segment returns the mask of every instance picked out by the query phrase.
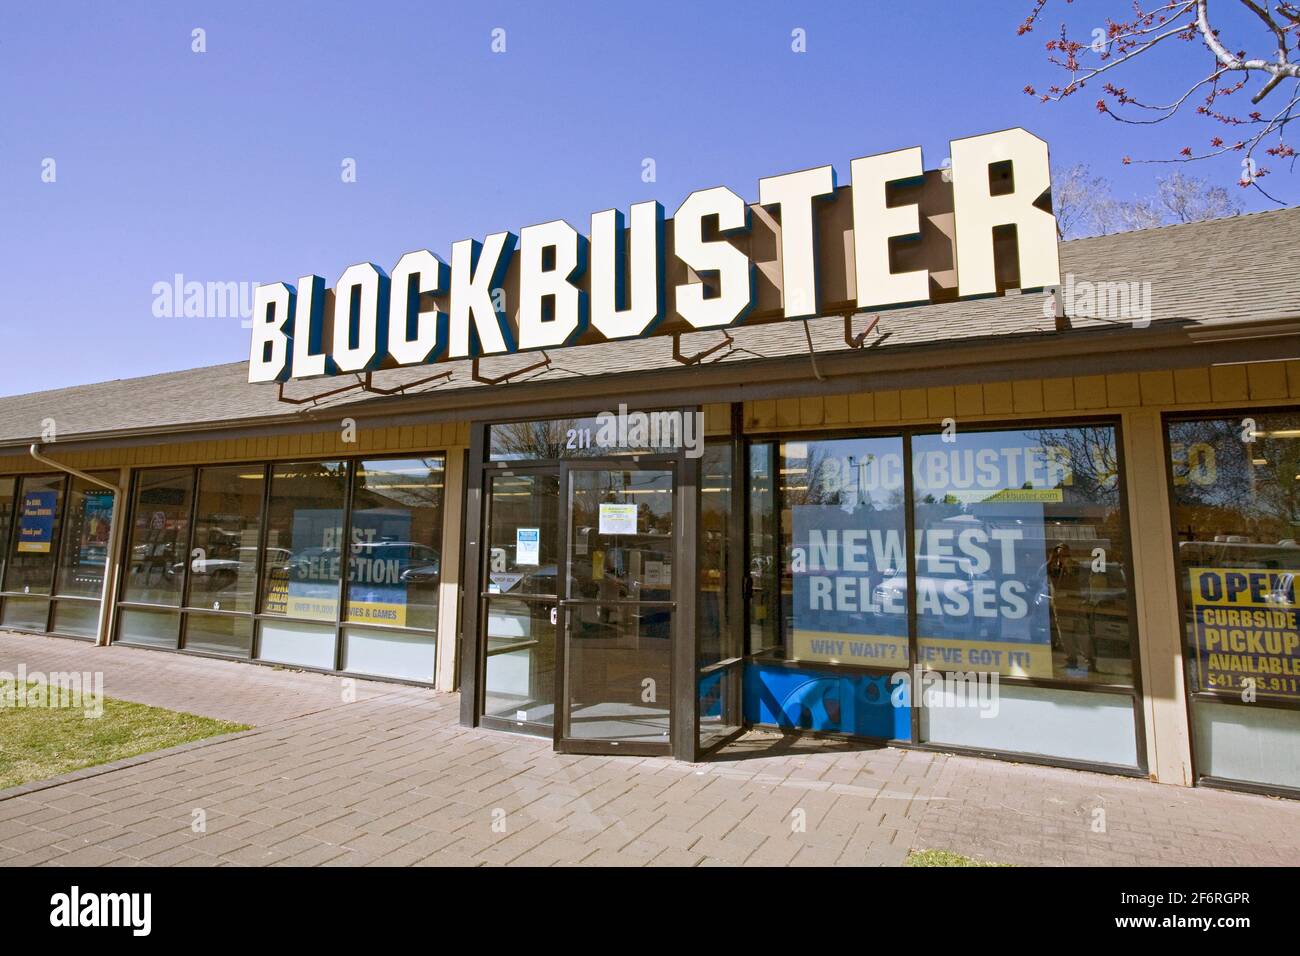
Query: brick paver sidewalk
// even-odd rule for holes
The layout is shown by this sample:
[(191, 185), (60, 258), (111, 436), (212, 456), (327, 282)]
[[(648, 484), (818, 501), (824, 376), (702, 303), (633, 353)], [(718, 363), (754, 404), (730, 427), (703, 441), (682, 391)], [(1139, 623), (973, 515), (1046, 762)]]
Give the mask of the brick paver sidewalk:
[[(458, 696), (375, 682), (357, 682), (347, 703), (341, 678), (122, 647), (96, 648), (80, 642), (0, 632), (0, 670), (103, 670), (107, 695), (257, 725), (253, 731), (137, 758), (39, 787), (0, 792), (0, 863), (11, 865), (413, 864), (444, 865), (588, 863), (625, 865), (897, 864), (911, 848), (935, 848), (1018, 864), (1300, 864), (1300, 802), (1208, 790), (1175, 788), (1125, 778), (888, 748), (872, 749), (754, 732), (732, 748), (726, 758), (694, 766), (660, 758), (555, 755), (548, 742), (458, 726)], [(196, 810), (206, 821), (204, 832), (195, 832)]]

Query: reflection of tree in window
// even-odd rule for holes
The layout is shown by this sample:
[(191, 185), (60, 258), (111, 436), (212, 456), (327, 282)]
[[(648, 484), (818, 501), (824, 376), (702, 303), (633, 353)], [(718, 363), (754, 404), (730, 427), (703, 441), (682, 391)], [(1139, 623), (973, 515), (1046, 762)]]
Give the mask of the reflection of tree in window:
[(1222, 537), (1247, 539), (1241, 543), (1276, 544), (1297, 539), (1300, 531), (1300, 416), (1256, 415), (1253, 429), (1243, 417), (1173, 422), (1169, 429), (1176, 518), (1175, 534), (1180, 542), (1211, 541)]
[(1085, 427), (1054, 430), (1045, 429), (1034, 434), (1033, 439), (1045, 449), (1060, 449), (1064, 451), (1064, 463), (1067, 469), (1066, 476), (1056, 487), (1063, 489), (1065, 501), (1088, 501), (1110, 505), (1118, 501), (1119, 462), (1115, 429), (1109, 426)]
[(493, 456), (526, 460), (550, 460), (566, 457), (567, 432), (576, 426), (576, 420), (545, 420), (520, 422), (493, 426), (491, 430)]

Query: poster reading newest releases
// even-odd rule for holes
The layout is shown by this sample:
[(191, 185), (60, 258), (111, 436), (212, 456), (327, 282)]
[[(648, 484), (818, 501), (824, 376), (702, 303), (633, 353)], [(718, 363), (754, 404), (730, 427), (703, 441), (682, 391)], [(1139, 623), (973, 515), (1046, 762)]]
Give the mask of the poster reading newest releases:
[(1295, 591), (1295, 570), (1192, 568), (1190, 574), (1194, 640), (1198, 673), (1202, 689), (1241, 692), (1252, 679), (1257, 696), (1300, 700), (1300, 624)]
[[(827, 478), (843, 474), (834, 503), (794, 505), (791, 509), (792, 644), (799, 659), (895, 669), (908, 667), (907, 617), (910, 587), (915, 586), (917, 664), (947, 671), (990, 671), (1013, 676), (1050, 677), (1053, 673), (1052, 634), (1065, 631), (1052, 615), (1082, 592), (1079, 567), (1095, 536), (1064, 503), (1073, 479), (1069, 450), (1044, 444), (1035, 434), (1015, 431), (917, 437), (913, 446), (914, 540), (905, 543), (902, 450), (859, 449), (855, 459), (815, 461), (811, 450), (806, 457), (810, 493), (831, 493)], [(1049, 580), (1049, 561), (1057, 543), (1070, 533), (1076, 549), (1061, 548), (1055, 580)], [(915, 565), (914, 585), (908, 582), (907, 544)], [(1053, 511), (1070, 520), (1066, 528)]]
[(930, 504), (917, 507), (917, 594), (919, 663), (944, 670), (980, 670), (1015, 676), (1050, 677), (1053, 673), (1051, 635), (1053, 602), (1046, 573), (1045, 517), (1042, 504), (994, 497), (975, 505)]
[(865, 505), (848, 510), (838, 505), (797, 505), (792, 508), (793, 643), (796, 656), (802, 660), (904, 669), (908, 666), (906, 571), (901, 510), (881, 511)]

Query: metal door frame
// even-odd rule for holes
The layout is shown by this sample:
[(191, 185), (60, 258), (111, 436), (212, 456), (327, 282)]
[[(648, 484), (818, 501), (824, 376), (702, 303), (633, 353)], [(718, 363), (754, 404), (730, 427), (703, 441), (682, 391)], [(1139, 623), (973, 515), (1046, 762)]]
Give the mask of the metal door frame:
[[(678, 666), (676, 651), (681, 641), (690, 639), (693, 628), (684, 635), (681, 620), (679, 558), (681, 554), (679, 475), (679, 455), (637, 455), (622, 457), (564, 460), (560, 466), (561, 516), (558, 547), (563, 580), (557, 568), (557, 590), (560, 594), (556, 636), (556, 657), (555, 714), (553, 740), (556, 752), (579, 754), (623, 754), (641, 756), (669, 756), (673, 754), (673, 729), (680, 709), (676, 691)], [(669, 471), (673, 482), (673, 531), (671, 544), (674, 568), (669, 602), (626, 601), (618, 603), (667, 605), (673, 617), (670, 635), (668, 706), (669, 710), (669, 740), (662, 744), (564, 737), (564, 731), (569, 719), (567, 652), (570, 608), (587, 601), (568, 597), (569, 573), (569, 538), (572, 516), (572, 495), (571, 476), (576, 471)]]

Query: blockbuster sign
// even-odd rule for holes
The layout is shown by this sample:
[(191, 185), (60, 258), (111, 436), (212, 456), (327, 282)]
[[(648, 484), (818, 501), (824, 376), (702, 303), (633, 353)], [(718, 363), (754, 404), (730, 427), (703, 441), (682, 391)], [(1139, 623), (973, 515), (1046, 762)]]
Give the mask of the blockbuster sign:
[(763, 178), (753, 205), (724, 185), (692, 192), (667, 220), (663, 206), (652, 200), (592, 214), (588, 237), (562, 219), (453, 243), (448, 263), (425, 248), (402, 255), (389, 273), (371, 262), (349, 265), (329, 291), (320, 275), (259, 286), (255, 291), (249, 382), (284, 381), (574, 345), (995, 295), (1008, 288), (1037, 289), (1060, 284), (1056, 223), (1051, 211), (1048, 145), (1021, 128), (951, 141), (951, 164), (926, 172), (919, 146), (851, 160), (851, 185), (839, 186), (832, 165)]

